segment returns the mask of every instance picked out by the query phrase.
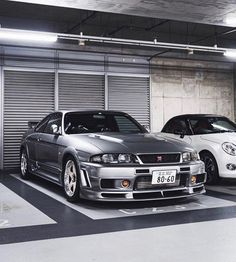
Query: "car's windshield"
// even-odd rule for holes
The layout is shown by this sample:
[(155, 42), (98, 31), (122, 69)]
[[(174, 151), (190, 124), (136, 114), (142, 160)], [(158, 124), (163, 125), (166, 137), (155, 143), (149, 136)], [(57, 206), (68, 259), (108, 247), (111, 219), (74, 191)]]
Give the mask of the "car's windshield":
[(219, 133), (232, 132), (236, 132), (236, 124), (224, 117), (200, 117), (198, 118), (194, 118), (190, 119), (190, 124), (194, 134), (200, 134)]
[(67, 134), (93, 133), (104, 132), (111, 132), (132, 133), (144, 133), (145, 129), (134, 120), (130, 117), (124, 114), (91, 113), (71, 112), (73, 113), (67, 113), (65, 116), (64, 126), (66, 135)]

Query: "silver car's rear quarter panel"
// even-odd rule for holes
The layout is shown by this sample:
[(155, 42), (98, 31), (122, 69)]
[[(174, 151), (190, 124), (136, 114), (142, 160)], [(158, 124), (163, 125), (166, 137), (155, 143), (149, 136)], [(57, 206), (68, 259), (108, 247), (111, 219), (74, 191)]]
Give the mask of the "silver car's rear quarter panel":
[[(187, 164), (167, 165), (160, 165), (156, 166), (152, 165), (132, 166), (106, 166), (84, 162), (80, 164), (81, 172), (81, 197), (86, 199), (108, 201), (143, 201), (147, 200), (170, 199), (194, 196), (194, 195), (201, 194), (205, 192), (204, 184), (206, 177), (204, 165), (201, 161), (198, 161)], [(174, 184), (154, 185), (151, 182), (153, 171), (159, 170), (176, 170), (176, 181)], [(121, 184), (122, 180), (130, 180), (130, 188), (123, 188)], [(197, 183), (192, 184), (191, 179), (193, 175), (197, 177)]]

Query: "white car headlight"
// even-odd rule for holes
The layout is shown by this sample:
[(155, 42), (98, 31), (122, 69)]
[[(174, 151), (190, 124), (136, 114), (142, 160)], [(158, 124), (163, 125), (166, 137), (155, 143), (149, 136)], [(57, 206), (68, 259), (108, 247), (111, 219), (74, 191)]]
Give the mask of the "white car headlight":
[(236, 145), (232, 143), (228, 142), (226, 142), (222, 144), (222, 149), (228, 154), (234, 156), (236, 156)]

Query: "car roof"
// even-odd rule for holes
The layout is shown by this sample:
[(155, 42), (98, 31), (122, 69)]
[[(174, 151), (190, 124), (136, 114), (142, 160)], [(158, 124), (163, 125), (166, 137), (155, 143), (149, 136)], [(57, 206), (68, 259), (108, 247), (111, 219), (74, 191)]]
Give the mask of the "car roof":
[(225, 117), (225, 116), (214, 114), (185, 114), (181, 115), (178, 115), (172, 118), (172, 119), (175, 118), (197, 118), (212, 117)]
[(96, 114), (100, 113), (107, 114), (128, 114), (126, 113), (121, 111), (109, 110), (61, 110), (59, 111), (55, 111), (57, 112), (65, 114), (68, 113), (81, 113)]

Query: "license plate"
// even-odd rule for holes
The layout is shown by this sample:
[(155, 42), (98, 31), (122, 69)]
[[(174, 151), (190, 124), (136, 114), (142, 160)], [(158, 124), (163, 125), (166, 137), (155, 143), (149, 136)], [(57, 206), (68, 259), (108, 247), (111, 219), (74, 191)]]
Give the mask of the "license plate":
[(153, 171), (152, 178), (152, 184), (174, 184), (176, 181), (176, 170), (160, 170), (158, 171)]

